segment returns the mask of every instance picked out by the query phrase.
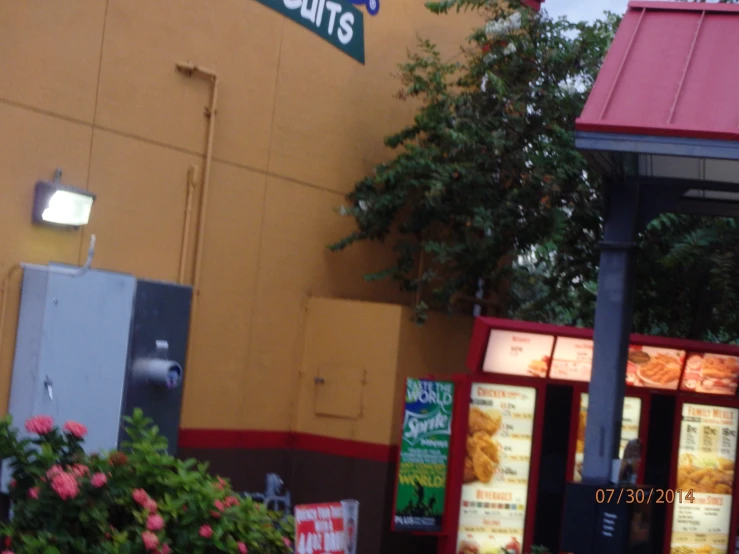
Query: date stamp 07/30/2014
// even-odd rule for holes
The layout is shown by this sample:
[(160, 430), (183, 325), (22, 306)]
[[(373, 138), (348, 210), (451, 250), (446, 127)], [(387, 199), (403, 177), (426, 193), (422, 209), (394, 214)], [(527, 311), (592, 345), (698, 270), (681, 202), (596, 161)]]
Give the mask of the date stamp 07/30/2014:
[(692, 504), (694, 500), (693, 490), (673, 489), (643, 489), (637, 488), (633, 489), (625, 488), (614, 489), (608, 488), (596, 489), (595, 495), (595, 499), (598, 504), (646, 504), (650, 503), (659, 504), (687, 503)]

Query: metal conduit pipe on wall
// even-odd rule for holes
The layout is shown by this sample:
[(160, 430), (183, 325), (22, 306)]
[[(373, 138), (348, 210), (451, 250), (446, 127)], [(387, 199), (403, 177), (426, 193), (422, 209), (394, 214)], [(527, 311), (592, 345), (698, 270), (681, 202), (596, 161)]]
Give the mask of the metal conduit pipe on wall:
[(178, 284), (185, 284), (185, 277), (187, 262), (187, 252), (189, 241), (189, 234), (191, 222), (193, 195), (198, 184), (197, 171), (197, 166), (191, 166), (188, 168), (187, 181), (186, 204), (180, 258), (180, 264), (178, 276)]
[[(207, 217), (207, 204), (209, 191), (213, 144), (217, 106), (219, 79), (215, 72), (198, 66), (189, 62), (176, 64), (176, 70), (188, 77), (198, 76), (211, 81), (211, 105), (205, 109), (205, 116), (209, 119), (203, 176), (199, 207), (199, 221), (197, 233), (192, 285), (193, 289), (193, 295), (190, 319), (190, 328), (186, 359), (187, 364), (191, 357), (196, 318), (199, 301), (205, 228)], [(185, 259), (182, 255), (180, 273), (184, 275)], [(188, 185), (190, 194), (192, 190), (190, 181)], [(186, 225), (190, 216), (186, 214)], [(183, 240), (187, 239), (187, 233)]]

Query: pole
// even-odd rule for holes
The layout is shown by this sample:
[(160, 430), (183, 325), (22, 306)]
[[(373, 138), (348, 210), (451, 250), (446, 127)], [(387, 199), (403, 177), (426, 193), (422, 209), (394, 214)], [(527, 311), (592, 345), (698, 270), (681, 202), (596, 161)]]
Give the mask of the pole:
[(606, 485), (611, 482), (614, 463), (618, 458), (625, 390), (625, 378), (629, 341), (633, 315), (635, 243), (640, 196), (639, 185), (633, 182), (609, 183), (606, 199), (604, 237), (601, 248), (594, 330), (594, 344), (592, 374), (589, 386), (589, 404), (584, 448), (583, 483)]

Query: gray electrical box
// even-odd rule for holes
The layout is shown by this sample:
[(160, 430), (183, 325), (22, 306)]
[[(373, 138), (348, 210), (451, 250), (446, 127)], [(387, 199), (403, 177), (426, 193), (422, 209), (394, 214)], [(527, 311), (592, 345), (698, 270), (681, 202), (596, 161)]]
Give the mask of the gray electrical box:
[[(179, 425), (192, 293), (190, 287), (168, 283), (138, 280), (131, 275), (95, 270), (74, 275), (74, 268), (52, 265), (48, 267), (31, 266), (24, 269), (9, 406), (15, 425), (25, 435), (23, 424), (29, 417), (40, 414), (52, 416), (58, 425), (70, 420), (84, 424), (88, 430), (84, 448), (89, 452), (117, 448), (124, 439), (121, 417), (132, 413), (134, 408), (141, 407), (145, 415), (153, 419), (169, 442), (169, 453), (175, 453)], [(2, 493), (7, 491), (8, 471), (3, 470), (1, 482)]]

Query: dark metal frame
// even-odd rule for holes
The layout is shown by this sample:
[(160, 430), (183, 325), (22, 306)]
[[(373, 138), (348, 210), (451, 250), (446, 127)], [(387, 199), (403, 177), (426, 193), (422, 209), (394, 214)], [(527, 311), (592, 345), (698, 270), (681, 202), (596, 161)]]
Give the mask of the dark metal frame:
[(624, 135), (590, 132), (576, 132), (576, 144), (605, 177), (604, 198), (604, 237), (601, 248), (594, 332), (593, 370), (589, 390), (591, 398), (601, 409), (589, 411), (586, 435), (583, 483), (606, 483), (610, 482), (612, 461), (617, 457), (620, 435), (620, 419), (625, 391), (624, 373), (633, 313), (635, 246), (637, 233), (659, 214), (670, 212), (712, 216), (739, 217), (739, 202), (686, 198), (685, 193), (692, 189), (728, 192), (739, 192), (739, 184), (699, 180), (636, 176), (626, 169), (641, 154), (647, 154), (725, 160), (739, 160), (739, 143), (719, 140), (693, 139), (665, 136)]

